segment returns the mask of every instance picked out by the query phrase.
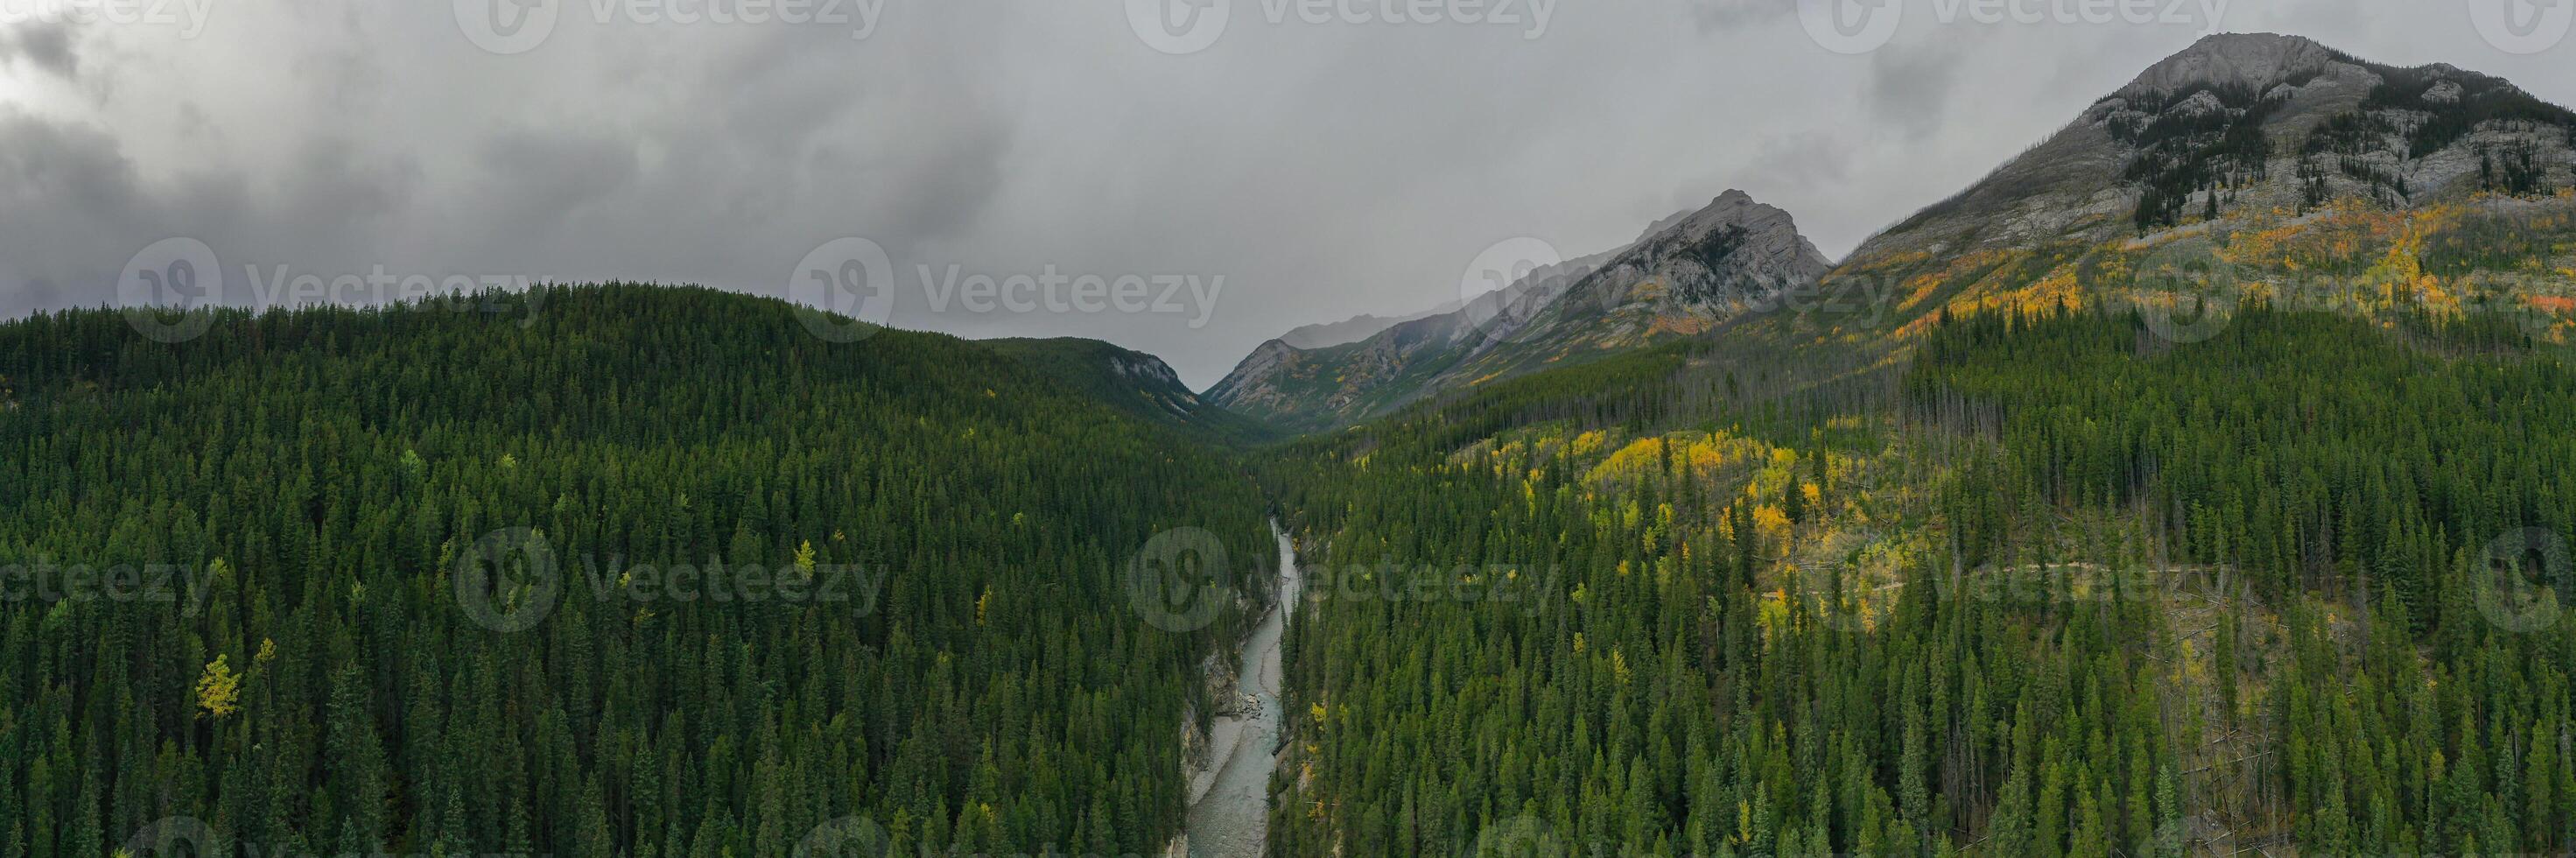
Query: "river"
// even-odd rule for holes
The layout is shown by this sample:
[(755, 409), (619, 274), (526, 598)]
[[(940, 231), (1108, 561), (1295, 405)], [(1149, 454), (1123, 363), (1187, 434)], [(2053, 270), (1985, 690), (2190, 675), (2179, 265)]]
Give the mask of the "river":
[(1301, 580), (1291, 539), (1272, 522), (1280, 553), (1279, 595), (1275, 606), (1241, 645), (1237, 693), (1257, 700), (1259, 705), (1243, 715), (1216, 717), (1209, 733), (1211, 768), (1193, 779), (1187, 827), (1190, 855), (1241, 858), (1265, 854), (1268, 809), (1267, 791), (1277, 760), (1283, 716), (1281, 698), (1281, 651), (1286, 617), (1299, 602)]

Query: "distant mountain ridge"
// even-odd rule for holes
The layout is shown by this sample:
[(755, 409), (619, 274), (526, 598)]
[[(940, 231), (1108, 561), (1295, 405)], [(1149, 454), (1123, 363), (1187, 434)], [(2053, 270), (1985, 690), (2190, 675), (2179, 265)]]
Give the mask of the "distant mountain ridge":
[(1633, 243), (1611, 251), (1536, 269), (1507, 287), (1475, 297), (1453, 311), (1401, 323), (1360, 341), (1321, 348), (1300, 348), (1284, 338), (1263, 344), (1206, 394), (1210, 403), (1292, 429), (1323, 429), (1388, 412), (1444, 388), (1510, 376), (1628, 346), (1694, 332), (1794, 284), (1812, 282), (1831, 266), (1785, 211), (1755, 201), (1742, 191), (1730, 190), (1703, 208), (1659, 221)]
[(1075, 391), (1142, 420), (1205, 433), (1221, 440), (1249, 440), (1269, 435), (1266, 427), (1206, 402), (1183, 383), (1175, 370), (1158, 357), (1094, 339), (1069, 338), (977, 340), (977, 344), (1011, 358)]
[(1463, 301), (1449, 301), (1432, 308), (1396, 317), (1383, 317), (1365, 314), (1338, 322), (1313, 324), (1296, 328), (1279, 337), (1279, 341), (1295, 348), (1309, 350), (1359, 342), (1397, 325), (1459, 310), (1463, 305)]
[(2063, 129), (1955, 195), (1871, 237), (1846, 260), (1845, 271), (1871, 269), (1908, 254), (1944, 254), (2054, 242), (2123, 239), (2243, 211), (2312, 210), (2338, 199), (2357, 196), (2400, 208), (2488, 191), (2530, 191), (2565, 185), (2576, 170), (2576, 114), (2539, 100), (2500, 79), (2441, 64), (2405, 69), (2368, 62), (2302, 37), (2261, 33), (2213, 35), (2147, 69), (2129, 84), (2097, 101)]
[[(1264, 343), (1205, 396), (1213, 403), (1290, 429), (1317, 430), (1367, 420), (1438, 393), (1722, 327), (1801, 283), (1821, 283), (1826, 293), (1864, 283), (1893, 298), (1887, 325), (1919, 322), (1942, 307), (2087, 300), (2071, 282), (2125, 270), (2136, 258), (2212, 230), (2271, 229), (2289, 235), (2328, 211), (2350, 216), (2352, 201), (2388, 213), (2451, 205), (2477, 217), (2532, 217), (2494, 199), (2542, 197), (2576, 185), (2576, 112), (2544, 102), (2503, 80), (2446, 65), (2400, 68), (2362, 60), (2307, 38), (2259, 33), (2213, 35), (2147, 68), (2129, 83), (2090, 105), (2065, 127), (1956, 194), (1880, 231), (1835, 266), (1798, 232), (1789, 214), (1732, 190), (1705, 208), (1659, 222), (1631, 245), (1545, 270), (1455, 311), (1399, 323), (1357, 342), (1308, 348), (1286, 339)], [(2210, 259), (2248, 251), (2221, 248), (2222, 232), (2201, 239), (2191, 252)], [(2382, 245), (2404, 224), (2333, 225), (2363, 232)], [(2544, 256), (2519, 263), (2540, 273), (2566, 269)]]

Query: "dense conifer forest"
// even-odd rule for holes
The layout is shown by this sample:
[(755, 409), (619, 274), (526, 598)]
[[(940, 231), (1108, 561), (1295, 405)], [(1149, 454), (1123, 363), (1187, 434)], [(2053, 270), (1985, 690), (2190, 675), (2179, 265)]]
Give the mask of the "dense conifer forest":
[(2575, 368), (2508, 318), (2398, 312), (2382, 321), (2248, 305), (2210, 342), (2173, 344), (2133, 312), (2104, 306), (1938, 320), (1907, 360), (1839, 373), (1764, 361), (1758, 335), (1671, 348), (1506, 383), (1484, 394), (1286, 449), (1269, 474), (1333, 577), (1291, 639), (1294, 739), (1275, 789), (1274, 844), (1283, 854), (2182, 855), (2298, 845), (2313, 855), (2561, 853), (2576, 845), (2576, 711), (2567, 692), (2576, 649), (2565, 548), (2576, 534)]
[(115, 311), (54, 312), (0, 327), (0, 564), (9, 575), (0, 635), (0, 856), (71, 858), (183, 840), (198, 854), (785, 855), (813, 836), (900, 851), (1149, 853), (1178, 832), (1185, 800), (1178, 738), (1200, 688), (1190, 670), (1245, 619), (1176, 634), (1139, 620), (1118, 575), (1151, 534), (1183, 525), (1215, 531), (1241, 559), (1268, 553), (1264, 500), (1230, 455), (1081, 396), (1036, 369), (962, 339), (887, 330), (852, 344), (812, 337), (785, 303), (707, 290), (610, 284), (401, 307), (220, 314), (200, 339), (171, 345), (143, 338)]
[[(1225, 689), (1208, 670), (1270, 605), (1267, 519), (1276, 511), (1300, 544), (1306, 594), (1285, 643), (1287, 736), (1272, 787), (1269, 842), (1277, 855), (2192, 855), (2254, 847), (2323, 855), (2561, 853), (2576, 845), (2576, 630), (2567, 547), (2576, 536), (2576, 371), (2547, 325), (2397, 302), (2362, 315), (2242, 304), (2208, 338), (2179, 343), (2131, 301), (2047, 302), (1883, 321), (1895, 337), (1789, 314), (1751, 316), (1706, 335), (1461, 391), (1353, 430), (1276, 442), (1231, 414), (1186, 415), (1067, 356), (1116, 351), (1072, 341), (989, 344), (881, 329), (851, 344), (813, 337), (786, 303), (707, 290), (609, 284), (389, 308), (216, 314), (197, 340), (157, 343), (108, 310), (46, 314), (0, 326), (1, 572), (0, 855), (477, 853), (632, 855), (1161, 853), (1183, 829), (1187, 746)], [(1191, 527), (1213, 532), (1225, 557), (1209, 622), (1156, 622), (1135, 588), (1139, 554)]]

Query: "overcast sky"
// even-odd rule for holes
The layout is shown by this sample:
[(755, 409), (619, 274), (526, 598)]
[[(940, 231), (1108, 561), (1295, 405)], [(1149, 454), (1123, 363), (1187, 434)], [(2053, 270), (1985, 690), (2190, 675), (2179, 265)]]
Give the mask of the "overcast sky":
[[(227, 303), (260, 304), (285, 275), (655, 280), (784, 295), (817, 249), (856, 236), (887, 250), (893, 324), (975, 336), (1083, 335), (1159, 354), (1203, 388), (1257, 344), (1299, 324), (1409, 311), (1457, 298), (1468, 263), (1497, 242), (1534, 237), (1572, 256), (1620, 245), (1652, 221), (1737, 187), (1790, 211), (1826, 254), (1841, 257), (1876, 229), (1959, 189), (2153, 63), (2210, 30), (2294, 32), (2383, 63), (2446, 62), (2503, 75), (2550, 100), (2576, 104), (2576, 40), (2516, 55), (2482, 36), (2471, 7), (2522, 0), (2226, 0), (2216, 27), (2188, 0), (2183, 23), (1980, 23), (1945, 0), (1903, 0), (1902, 23), (1882, 47), (1810, 37), (1795, 0), (1489, 0), (1482, 23), (1440, 6), (1435, 23), (1384, 23), (1386, 0), (1347, 0), (1317, 23), (1275, 0), (1199, 0), (1197, 27), (1147, 25), (1158, 0), (817, 0), (812, 7), (678, 0), (698, 22), (659, 20), (654, 0), (135, 0), (69, 21), (33, 0), (0, 1), (0, 313), (117, 303), (119, 278), (145, 247), (172, 237), (198, 240), (216, 257)], [(1148, 280), (1122, 307), (1093, 291), (1054, 309), (979, 305), (967, 281), (1049, 273)]]

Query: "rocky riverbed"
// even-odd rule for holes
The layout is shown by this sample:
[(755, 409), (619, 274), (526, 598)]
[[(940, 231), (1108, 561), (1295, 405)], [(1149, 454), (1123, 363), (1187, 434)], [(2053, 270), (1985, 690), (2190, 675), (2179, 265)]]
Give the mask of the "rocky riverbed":
[(1296, 567), (1292, 540), (1283, 532), (1279, 533), (1279, 592), (1275, 607), (1244, 641), (1238, 652), (1239, 669), (1232, 696), (1219, 700), (1219, 710), (1207, 737), (1207, 766), (1193, 773), (1186, 839), (1188, 855), (1234, 858), (1264, 854), (1268, 810), (1267, 789), (1277, 762), (1284, 714), (1280, 698), (1282, 641), (1286, 622), (1299, 600), (1301, 577)]

